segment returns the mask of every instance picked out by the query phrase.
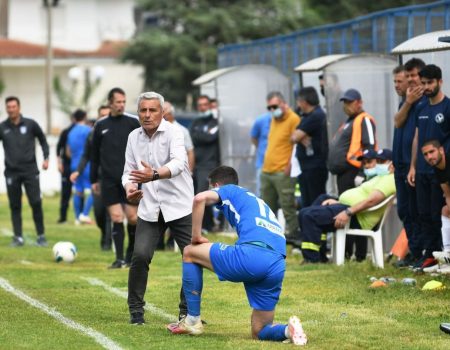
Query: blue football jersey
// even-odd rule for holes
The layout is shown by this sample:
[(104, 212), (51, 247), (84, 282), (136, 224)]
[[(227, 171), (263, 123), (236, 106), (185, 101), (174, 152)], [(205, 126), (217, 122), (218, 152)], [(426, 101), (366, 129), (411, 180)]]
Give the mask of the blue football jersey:
[(275, 215), (264, 201), (246, 189), (236, 185), (226, 185), (213, 189), (217, 192), (221, 200), (216, 207), (223, 212), (225, 217), (236, 230), (238, 235), (238, 239), (237, 244), (241, 244), (246, 242), (259, 241), (271, 246), (274, 250), (286, 256), (286, 242), (282, 228)]

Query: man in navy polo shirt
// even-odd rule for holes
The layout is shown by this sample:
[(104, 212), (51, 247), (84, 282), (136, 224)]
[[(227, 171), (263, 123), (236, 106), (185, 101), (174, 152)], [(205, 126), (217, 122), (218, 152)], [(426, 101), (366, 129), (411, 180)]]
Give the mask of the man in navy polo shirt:
[(305, 87), (300, 90), (297, 100), (297, 104), (300, 108), (302, 115), (302, 119), (296, 130), (292, 133), (291, 140), (293, 143), (297, 143), (296, 150), (296, 157), (298, 158), (302, 172), (299, 177), (299, 181), (301, 193), (302, 207), (308, 207), (320, 195), (326, 193), (326, 184), (328, 176), (328, 172), (326, 164), (328, 153), (328, 140), (326, 116), (319, 104), (319, 100), (318, 95), (314, 87)]
[(406, 267), (414, 264), (420, 259), (423, 248), (420, 238), (420, 232), (419, 223), (417, 219), (418, 215), (416, 200), (416, 193), (415, 188), (409, 185), (407, 181), (407, 175), (410, 168), (412, 143), (415, 134), (416, 122), (416, 115), (418, 111), (427, 102), (427, 97), (423, 95), (423, 88), (420, 79), (419, 72), (425, 67), (425, 63), (421, 59), (413, 58), (405, 63), (404, 67), (400, 66), (394, 70), (394, 84), (397, 93), (402, 99), (399, 105), (399, 109), (394, 118), (395, 127), (393, 145), (393, 163), (395, 167), (395, 178), (397, 193), (397, 209), (398, 215), (403, 224), (408, 240), (408, 244), (410, 253), (405, 259), (401, 260), (396, 263), (396, 267)]
[(424, 90), (424, 95), (429, 99), (418, 113), (416, 120), (416, 130), (413, 144), (418, 146), (412, 150), (411, 161), (411, 168), (408, 174), (408, 182), (416, 188), (420, 228), (420, 236), (423, 241), (423, 247), (424, 251), (420, 260), (414, 267), (420, 269), (435, 265), (437, 261), (432, 257), (432, 251), (440, 251), (442, 242), (441, 235), (441, 209), (444, 204), (444, 199), (441, 187), (433, 173), (433, 169), (425, 160), (420, 150), (426, 141), (436, 138), (443, 146), (447, 153), (449, 149), (450, 129), (450, 99), (444, 95), (441, 89), (442, 85), (442, 73), (440, 68), (435, 65), (431, 64), (424, 67), (419, 73)]

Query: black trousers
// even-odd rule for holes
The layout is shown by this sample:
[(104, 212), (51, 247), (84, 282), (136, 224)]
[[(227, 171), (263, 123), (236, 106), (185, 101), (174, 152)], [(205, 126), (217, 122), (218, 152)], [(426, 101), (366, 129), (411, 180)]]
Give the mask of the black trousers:
[(298, 178), (301, 194), (301, 200), (302, 208), (305, 208), (311, 205), (316, 198), (320, 195), (326, 193), (326, 184), (328, 177), (328, 172), (327, 168), (317, 168), (313, 169), (302, 170), (301, 174)]
[(112, 229), (112, 222), (107, 209), (102, 200), (101, 195), (97, 194), (93, 194), (93, 198), (94, 214), (97, 226), (101, 232), (101, 238), (100, 243), (102, 248), (110, 248), (112, 243), (112, 237), (111, 233)]
[(11, 174), (5, 175), (6, 181), (7, 192), (9, 203), (14, 234), (16, 236), (22, 236), (23, 233), (22, 228), (22, 185), (24, 186), (27, 198), (32, 210), (32, 214), (37, 234), (40, 235), (45, 233), (44, 228), (42, 204), (39, 180), (39, 173), (35, 174)]
[[(184, 247), (191, 244), (192, 214), (166, 223), (163, 218), (160, 212), (158, 222), (149, 222), (138, 218), (136, 230), (134, 250), (131, 262), (128, 281), (128, 304), (130, 313), (138, 312), (142, 312), (145, 304), (144, 298), (147, 284), (150, 264), (162, 233), (169, 227), (180, 250), (182, 255)], [(187, 314), (187, 306), (183, 290), (181, 287), (180, 296), (180, 305), (179, 303), (180, 314)]]
[[(350, 258), (353, 254), (353, 247), (355, 244), (355, 256), (358, 261), (364, 260), (367, 254), (367, 237), (361, 236), (347, 235), (346, 237), (345, 254), (346, 258)], [(339, 195), (347, 190), (355, 187), (354, 181), (359, 172), (359, 168), (352, 168), (341, 174), (337, 175), (337, 184)]]
[(60, 205), (60, 212), (59, 217), (60, 221), (67, 221), (67, 213), (69, 206), (71, 196), (72, 192), (72, 184), (70, 180), (70, 173), (71, 175), (70, 166), (70, 162), (63, 164), (64, 169), (61, 175), (61, 182)]
[(442, 190), (438, 181), (434, 174), (416, 174), (416, 190), (419, 226), (419, 244), (425, 251), (425, 257), (432, 257), (432, 251), (440, 251), (442, 248), (442, 241), (441, 228), (442, 224), (441, 219), (441, 210), (445, 202)]

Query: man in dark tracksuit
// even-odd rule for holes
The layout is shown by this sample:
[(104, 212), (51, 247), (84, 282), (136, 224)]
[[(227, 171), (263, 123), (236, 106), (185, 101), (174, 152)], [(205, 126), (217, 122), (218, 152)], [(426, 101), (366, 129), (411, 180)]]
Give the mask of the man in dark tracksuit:
[(70, 175), (70, 165), (71, 159), (67, 155), (66, 151), (67, 139), (69, 132), (73, 129), (74, 124), (72, 123), (71, 125), (63, 130), (57, 142), (56, 151), (58, 159), (58, 169), (61, 174), (61, 186), (60, 211), (59, 218), (57, 222), (61, 224), (67, 222), (67, 213), (69, 205), (71, 195), (72, 191), (72, 184), (69, 179)]
[[(111, 112), (109, 116), (97, 122), (95, 126), (92, 141), (91, 171), (90, 176), (93, 193), (101, 193), (103, 202), (108, 209), (113, 224), (112, 237), (116, 250), (116, 259), (109, 268), (122, 268), (127, 266), (131, 261), (134, 245), (137, 214), (137, 206), (127, 202), (126, 194), (121, 182), (125, 160), (125, 152), (129, 133), (141, 125), (136, 117), (124, 114), (126, 99), (125, 92), (119, 88), (113, 88), (108, 95)], [(124, 243), (125, 231), (123, 222), (125, 214), (127, 218), (128, 246), (125, 259), (124, 256)], [(102, 175), (101, 190), (99, 180), (99, 171), (101, 167)]]
[[(360, 92), (354, 89), (349, 89), (344, 94), (340, 100), (343, 101), (343, 108), (345, 113), (348, 117), (347, 121), (339, 128), (332, 140), (329, 147), (328, 164), (328, 168), (331, 173), (337, 175), (337, 184), (339, 195), (347, 190), (355, 187), (355, 178), (358, 174), (361, 167), (361, 163), (358, 159), (364, 150), (377, 148), (375, 122), (374, 118), (363, 110), (363, 103)], [(367, 237), (348, 235), (346, 241), (346, 257), (350, 259), (353, 254), (353, 244), (357, 245), (355, 253), (357, 261), (364, 261), (367, 251)]]
[(24, 185), (27, 197), (32, 210), (33, 219), (38, 236), (36, 244), (40, 246), (47, 246), (47, 242), (45, 236), (41, 195), (39, 181), (39, 171), (37, 165), (35, 152), (35, 138), (38, 139), (43, 151), (44, 161), (42, 167), (45, 171), (48, 167), (49, 147), (44, 134), (38, 123), (31, 119), (23, 117), (20, 112), (20, 100), (16, 97), (12, 96), (6, 98), (5, 102), (8, 119), (0, 124), (0, 140), (2, 140), (5, 154), (5, 176), (14, 234), (11, 246), (23, 246), (22, 217), (21, 213), (22, 205), (22, 185)]
[[(201, 115), (199, 118), (194, 119), (189, 129), (195, 150), (194, 186), (195, 193), (198, 193), (209, 189), (208, 175), (211, 170), (220, 165), (219, 129), (218, 121), (213, 115), (210, 108), (210, 100), (208, 96), (204, 95), (198, 97), (197, 102), (197, 108)], [(212, 231), (214, 224), (212, 207), (208, 205), (205, 209), (202, 228), (208, 231)]]

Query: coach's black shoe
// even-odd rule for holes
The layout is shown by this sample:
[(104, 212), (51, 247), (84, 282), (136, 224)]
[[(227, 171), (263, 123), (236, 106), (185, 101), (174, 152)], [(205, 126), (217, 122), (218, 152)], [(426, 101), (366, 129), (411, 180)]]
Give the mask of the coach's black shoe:
[(47, 241), (44, 234), (40, 235), (38, 235), (38, 237), (36, 241), (36, 245), (42, 247), (47, 247), (48, 245)]
[(24, 241), (23, 237), (19, 236), (14, 236), (10, 245), (12, 247), (20, 247), (24, 245)]
[(135, 325), (141, 325), (145, 324), (144, 315), (142, 312), (133, 312), (135, 313), (131, 313), (130, 318), (130, 324)]
[(107, 268), (112, 269), (118, 269), (125, 268), (126, 266), (126, 264), (124, 260), (117, 260), (115, 261)]

